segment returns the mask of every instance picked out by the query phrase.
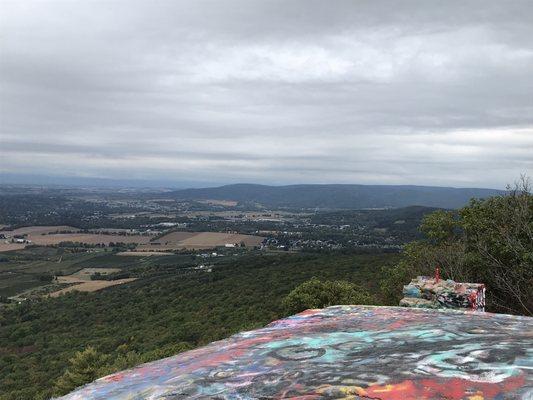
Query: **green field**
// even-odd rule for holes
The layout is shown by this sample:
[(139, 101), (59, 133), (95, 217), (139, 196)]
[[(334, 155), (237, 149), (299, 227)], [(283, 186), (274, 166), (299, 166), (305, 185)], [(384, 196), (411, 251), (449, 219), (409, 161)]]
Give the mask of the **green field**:
[(37, 247), (16, 251), (2, 253), (0, 265), (0, 296), (12, 296), (18, 294), (24, 290), (41, 286), (45, 283), (41, 278), (46, 275), (54, 275), (58, 274), (67, 275), (75, 272), (81, 268), (76, 265), (97, 255), (97, 253), (68, 253), (62, 254), (58, 249), (42, 247)]
[(32, 288), (37, 288), (46, 284), (41, 277), (48, 275), (70, 275), (84, 268), (118, 268), (129, 271), (135, 271), (136, 267), (140, 272), (145, 267), (156, 264), (171, 265), (185, 261), (194, 261), (194, 257), (178, 255), (155, 257), (129, 257), (119, 256), (111, 252), (100, 251), (88, 253), (73, 253), (65, 252), (61, 249), (46, 247), (35, 247), (27, 249), (2, 253), (0, 260), (0, 297), (6, 297), (13, 296)]

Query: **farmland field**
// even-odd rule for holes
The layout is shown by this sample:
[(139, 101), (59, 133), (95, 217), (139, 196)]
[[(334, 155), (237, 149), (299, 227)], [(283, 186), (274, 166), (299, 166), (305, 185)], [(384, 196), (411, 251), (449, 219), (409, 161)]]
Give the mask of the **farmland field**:
[(82, 234), (55, 234), (36, 236), (29, 236), (29, 237), (33, 244), (46, 246), (47, 245), (54, 245), (63, 242), (77, 242), (89, 244), (103, 244), (108, 245), (112, 242), (133, 243), (142, 244), (149, 243), (151, 236), (131, 235), (127, 236), (123, 235), (90, 234), (80, 233)]
[(0, 252), (4, 252), (16, 250), (24, 249), (26, 245), (24, 244), (12, 243), (8, 243), (0, 242)]
[[(34, 237), (42, 236), (42, 234), (48, 234), (49, 232), (64, 231), (74, 231), (79, 229), (68, 226), (30, 226), (16, 229), (12, 231), (0, 231), (0, 235), (7, 235), (11, 236), (16, 235), (28, 235), (28, 239), (30, 240)], [(4, 239), (0, 239), (0, 252), (6, 252), (16, 250), (24, 249), (26, 246), (26, 244), (20, 243), (11, 243)], [(2, 226), (2, 230), (3, 228), (6, 226)]]
[[(118, 243), (116, 242), (127, 243), (144, 244), (149, 243), (152, 236), (142, 235), (107, 234), (97, 233), (77, 233), (80, 229), (70, 226), (30, 226), (16, 229), (12, 231), (2, 231), (0, 233), (8, 236), (21, 235), (26, 235), (26, 239), (32, 242), (31, 244), (43, 246), (54, 245), (64, 242), (77, 242), (92, 245), (102, 244), (107, 246), (111, 243)], [(6, 243), (5, 239), (0, 244), (0, 252), (15, 250), (25, 248), (26, 244), (12, 243)], [(111, 233), (118, 233), (124, 230), (110, 230)], [(56, 233), (59, 232), (67, 232), (68, 230), (72, 233)]]
[(229, 234), (213, 232), (201, 232), (194, 236), (182, 241), (181, 244), (184, 248), (207, 248), (221, 246), (228, 243), (231, 244), (238, 244), (242, 242), (247, 246), (254, 246), (259, 245), (264, 238), (256, 236), (237, 234)]
[[(257, 246), (263, 241), (263, 237), (240, 234), (213, 232), (171, 232), (151, 242), (153, 235), (142, 235), (114, 234), (114, 230), (105, 229), (106, 233), (78, 233), (79, 229), (65, 225), (56, 226), (32, 226), (2, 232), (7, 238), (0, 243), (1, 258), (0, 269), (0, 296), (10, 297), (33, 298), (43, 291), (54, 296), (74, 290), (92, 291), (129, 281), (115, 280), (91, 281), (90, 276), (97, 272), (103, 274), (123, 271), (127, 274), (130, 269), (143, 268), (148, 264), (158, 263), (163, 264), (171, 263), (177, 256), (170, 251), (177, 250), (207, 249), (219, 247), (223, 247), (227, 244), (249, 247)], [(108, 246), (112, 242), (134, 243), (138, 245), (131, 251), (122, 251), (117, 253), (101, 248), (95, 248), (79, 252), (68, 247), (53, 247), (63, 242), (77, 242), (90, 245), (103, 244)], [(25, 235), (26, 239), (31, 241), (32, 246), (22, 243), (4, 243), (15, 235)], [(65, 288), (65, 284), (75, 285), (69, 287)], [(130, 278), (127, 275), (119, 278)]]
[(214, 232), (172, 232), (152, 242), (148, 245), (139, 245), (137, 248), (138, 251), (151, 251), (181, 249), (208, 249), (226, 245), (227, 244), (234, 244), (239, 245), (243, 242), (246, 247), (252, 247), (260, 245), (264, 238), (259, 236)]
[(191, 232), (172, 232), (167, 234), (156, 240), (153, 240), (151, 243), (155, 245), (156, 244), (164, 246), (164, 245), (173, 244), (177, 243), (197, 235), (197, 233)]
[(128, 251), (126, 252), (117, 252), (116, 255), (119, 256), (130, 256), (128, 257), (136, 256), (140, 256), (144, 257), (149, 256), (170, 256), (174, 254), (170, 252), (156, 251)]
[[(85, 276), (81, 276), (77, 273), (72, 275), (63, 277), (58, 277), (59, 283), (74, 283), (74, 285), (68, 287), (51, 293), (49, 297), (57, 297), (63, 294), (74, 291), (87, 292), (92, 292), (100, 290), (105, 288), (122, 284), (134, 281), (138, 278), (128, 278), (106, 281), (108, 280), (87, 280)], [(116, 269), (114, 270), (120, 271), (120, 269)]]
[(12, 231), (4, 231), (0, 232), (1, 233), (10, 233), (16, 235), (25, 235), (25, 234), (34, 236), (43, 234), (47, 234), (52, 232), (65, 231), (77, 231), (80, 229), (70, 226), (61, 225), (63, 226), (31, 226), (19, 228)]
[[(78, 233), (79, 229), (68, 226), (32, 226), (9, 231), (0, 232), (11, 236), (16, 235), (26, 235), (26, 239), (34, 245), (43, 246), (50, 246), (57, 245), (63, 242), (77, 242), (92, 245), (104, 245), (108, 246), (112, 243), (136, 244), (139, 251), (177, 250), (182, 249), (207, 249), (232, 244), (239, 245), (243, 244), (247, 247), (252, 247), (260, 245), (264, 238), (259, 236), (216, 232), (171, 232), (153, 241), (153, 236), (141, 235), (109, 234), (120, 230), (106, 230), (108, 234), (98, 233)], [(2, 242), (0, 246), (0, 252), (16, 250), (25, 248), (25, 244)], [(62, 231), (71, 231), (71, 233), (56, 233)]]
[[(2, 262), (0, 262), (0, 296), (10, 297), (20, 295), (24, 297), (35, 297), (28, 292), (39, 292), (41, 287), (50, 287), (52, 292), (55, 284), (57, 290), (62, 289), (61, 285), (78, 283), (90, 280), (90, 276), (97, 272), (104, 275), (121, 271), (127, 273), (156, 265), (167, 266), (174, 266), (181, 263), (193, 261), (195, 256), (181, 255), (176, 255), (172, 253), (152, 254), (153, 252), (142, 253), (142, 255), (151, 257), (125, 257), (117, 253), (102, 250), (78, 253), (63, 252), (62, 248), (40, 247), (32, 247), (26, 249), (2, 253)], [(43, 278), (57, 276), (57, 281), (42, 280)]]
[(119, 272), (122, 270), (119, 268), (83, 268), (75, 273), (70, 275), (70, 277), (74, 277), (78, 279), (86, 280), (90, 280), (91, 275), (98, 273), (102, 275), (112, 274), (113, 273)]
[(85, 268), (116, 267), (123, 268), (135, 263), (133, 259), (127, 260), (104, 252), (78, 253), (62, 253), (60, 249), (40, 247), (36, 247), (2, 253), (3, 261), (0, 265), (0, 296), (13, 296), (29, 289), (36, 288), (48, 283), (42, 278), (51, 275), (70, 275)]

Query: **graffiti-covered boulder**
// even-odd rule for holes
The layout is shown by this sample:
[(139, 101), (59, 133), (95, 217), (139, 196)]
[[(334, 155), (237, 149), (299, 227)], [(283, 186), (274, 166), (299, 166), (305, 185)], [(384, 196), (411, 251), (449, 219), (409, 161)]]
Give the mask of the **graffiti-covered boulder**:
[(360, 306), (337, 306), (319, 310), (310, 310), (272, 323), (265, 328), (241, 333), (207, 346), (102, 378), (66, 396), (62, 400), (114, 400), (241, 399), (347, 399), (418, 400), (422, 399), (489, 400), (531, 399), (533, 394), (533, 318), (455, 310)]
[(419, 276), (403, 287), (404, 298), (400, 302), (400, 306), (408, 307), (429, 308), (438, 308), (467, 309), (479, 311), (484, 311), (485, 303), (485, 285), (478, 283), (462, 283), (451, 280), (444, 280), (437, 278), (423, 276)]

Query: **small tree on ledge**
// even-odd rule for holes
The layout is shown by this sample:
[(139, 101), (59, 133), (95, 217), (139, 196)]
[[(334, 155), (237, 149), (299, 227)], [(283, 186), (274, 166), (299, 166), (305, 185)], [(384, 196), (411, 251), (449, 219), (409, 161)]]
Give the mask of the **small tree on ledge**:
[(347, 281), (321, 281), (315, 277), (301, 284), (291, 291), (285, 298), (282, 303), (284, 310), (288, 316), (308, 309), (317, 308), (322, 308), (334, 305), (350, 305), (373, 304), (374, 300), (370, 294), (360, 286)]

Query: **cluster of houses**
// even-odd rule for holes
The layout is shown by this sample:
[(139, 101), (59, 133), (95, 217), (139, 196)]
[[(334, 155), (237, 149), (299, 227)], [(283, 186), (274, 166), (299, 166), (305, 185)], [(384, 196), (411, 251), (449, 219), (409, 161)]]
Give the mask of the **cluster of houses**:
[(0, 240), (1, 240), (5, 243), (27, 244), (31, 244), (32, 242), (24, 235), (13, 235), (13, 236), (7, 233), (0, 233)]

